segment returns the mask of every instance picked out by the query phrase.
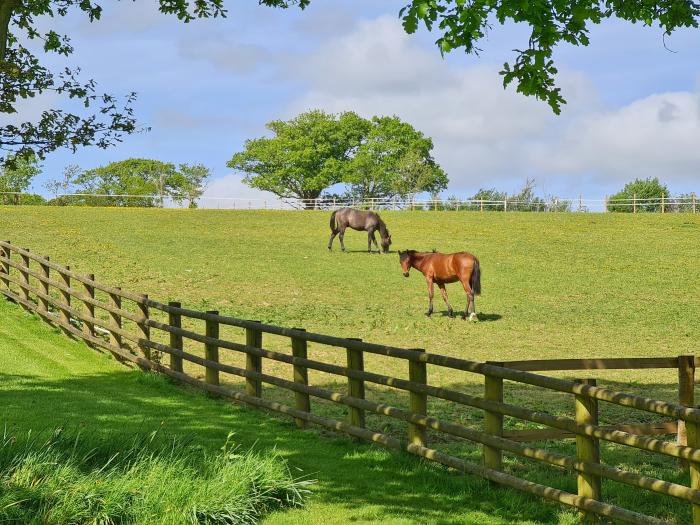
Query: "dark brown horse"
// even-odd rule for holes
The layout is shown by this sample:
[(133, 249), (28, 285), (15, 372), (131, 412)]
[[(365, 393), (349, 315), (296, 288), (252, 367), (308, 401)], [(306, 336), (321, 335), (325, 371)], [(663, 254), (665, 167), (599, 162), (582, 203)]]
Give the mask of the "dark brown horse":
[(330, 219), (330, 227), (332, 231), (328, 245), (328, 249), (331, 250), (333, 241), (336, 235), (339, 235), (341, 249), (345, 252), (344, 239), (345, 229), (349, 227), (355, 230), (368, 232), (368, 252), (371, 252), (372, 241), (379, 252), (379, 247), (374, 233), (379, 230), (381, 239), (381, 243), (383, 252), (387, 253), (392, 242), (390, 234), (385, 224), (377, 213), (370, 211), (363, 211), (350, 208), (342, 208), (333, 212)]
[(418, 252), (414, 250), (408, 250), (403, 252), (399, 251), (400, 261), (405, 278), (409, 276), (409, 272), (412, 267), (424, 274), (428, 286), (429, 302), (429, 308), (426, 315), (430, 316), (433, 312), (433, 283), (437, 284), (448, 309), (449, 316), (454, 317), (453, 310), (448, 300), (445, 284), (460, 281), (467, 295), (467, 305), (462, 319), (477, 320), (475, 309), (474, 295), (479, 295), (481, 291), (480, 274), (480, 267), (478, 259), (469, 252), (460, 252), (449, 254), (445, 254), (433, 252)]

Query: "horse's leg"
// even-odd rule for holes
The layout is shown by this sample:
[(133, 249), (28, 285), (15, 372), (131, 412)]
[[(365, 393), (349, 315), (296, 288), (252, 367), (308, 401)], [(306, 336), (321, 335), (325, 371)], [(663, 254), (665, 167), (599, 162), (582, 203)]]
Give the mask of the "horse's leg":
[(375, 236), (376, 231), (372, 229), (371, 238), (377, 250), (377, 252), (381, 254), (382, 253), (376, 239), (376, 234)]
[(338, 235), (338, 231), (333, 231), (330, 237), (330, 239), (328, 245), (328, 249), (330, 250), (332, 249), (332, 245), (334, 238)]
[(373, 230), (369, 229), (371, 230), (368, 230), (368, 253), (371, 253), (371, 246), (373, 234)]
[(433, 311), (433, 303), (434, 289), (433, 282), (432, 278), (426, 278), (427, 283), (428, 287), (429, 302), (429, 306), (428, 311), (425, 313), (428, 317), (432, 315)]
[(342, 251), (344, 252), (346, 251), (344, 243), (344, 239), (345, 227), (341, 227), (339, 231), (339, 238), (341, 246)]
[(477, 320), (477, 317), (475, 311), (474, 293), (469, 283), (469, 278), (464, 279), (460, 279), (467, 295), (467, 303), (463, 319), (467, 319), (467, 316), (471, 320)]
[(442, 284), (438, 284), (439, 287), (441, 292), (442, 297), (448, 308), (448, 314), (451, 318), (455, 316), (454, 315), (453, 309), (449, 303), (445, 285), (443, 282)]

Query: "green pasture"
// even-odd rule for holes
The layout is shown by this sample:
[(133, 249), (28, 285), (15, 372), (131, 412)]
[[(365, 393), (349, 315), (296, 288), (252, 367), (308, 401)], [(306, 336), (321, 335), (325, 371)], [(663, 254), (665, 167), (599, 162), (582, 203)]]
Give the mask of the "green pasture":
[[(329, 212), (235, 211), (0, 207), (0, 236), (82, 273), (95, 273), (98, 280), (166, 302), (175, 299), (188, 307), (281, 325), (478, 360), (667, 356), (695, 353), (700, 334), (700, 268), (700, 217), (692, 215), (562, 214), (451, 212), (382, 212), (394, 239), (391, 255), (366, 254), (366, 234), (349, 231), (345, 238), (349, 253), (327, 252)], [(126, 369), (54, 334), (13, 307), (2, 307), (0, 330), (13, 334), (17, 324), (26, 323), (26, 336), (12, 336), (22, 351), (1, 353), (0, 372), (13, 376), (0, 385), (4, 396), (13, 396), (3, 417), (19, 428), (44, 427), (77, 420), (107, 434), (163, 422), (176, 432), (193, 434), (209, 447), (218, 447), (232, 428), (244, 445), (277, 446), (293, 467), (319, 480), (306, 510), (286, 511), (270, 518), (271, 523), (419, 522), (442, 523), (569, 523), (575, 514), (403, 456), (310, 431), (295, 431), (292, 424), (185, 392)], [(436, 314), (426, 319), (427, 295), (423, 277), (414, 271), (408, 280), (401, 275), (396, 249), (471, 251), (481, 259), (483, 295), (476, 300), (479, 323), (448, 318), (439, 294), (435, 297)], [(661, 399), (674, 401), (676, 377), (673, 369), (558, 374), (597, 378), (600, 384)], [(606, 500), (683, 523), (687, 518), (687, 506), (614, 485), (606, 486)], [(673, 481), (686, 482), (670, 460), (606, 446), (603, 460)], [(571, 414), (573, 401), (569, 396), (506, 384), (506, 400), (559, 414)], [(510, 459), (506, 467), (517, 475), (574, 491), (575, 477)], [(483, 389), (481, 376), (429, 366), (430, 383), (476, 393)], [(482, 413), (431, 400), (430, 413), (478, 427)], [(406, 363), (368, 355), (366, 369), (406, 378)], [(478, 449), (431, 434), (432, 445), (463, 457), (478, 459)], [(650, 415), (602, 406), (603, 422), (652, 421)], [(372, 386), (367, 397), (406, 407), (406, 394)], [(342, 364), (344, 352), (311, 344), (309, 356)], [(369, 427), (403, 436), (403, 425), (369, 417)], [(340, 379), (311, 373), (311, 383), (343, 391), (345, 387)], [(454, 309), (463, 309), (466, 297), (458, 284), (447, 288)], [(342, 409), (314, 402), (314, 412), (342, 418)], [(283, 339), (265, 335), (264, 346), (277, 350), (289, 345)], [(264, 396), (290, 403), (291, 394), (266, 388)], [(266, 371), (292, 377), (288, 367), (265, 362)], [(44, 390), (61, 391), (48, 407), (39, 401)], [(571, 443), (549, 443), (550, 449), (572, 452)], [(242, 333), (226, 327), (221, 335), (240, 340)], [(523, 422), (505, 421), (508, 427), (524, 428)], [(224, 361), (240, 362), (240, 356), (223, 356)], [(67, 402), (72, 409), (55, 410)], [(191, 366), (193, 376), (203, 373)]]

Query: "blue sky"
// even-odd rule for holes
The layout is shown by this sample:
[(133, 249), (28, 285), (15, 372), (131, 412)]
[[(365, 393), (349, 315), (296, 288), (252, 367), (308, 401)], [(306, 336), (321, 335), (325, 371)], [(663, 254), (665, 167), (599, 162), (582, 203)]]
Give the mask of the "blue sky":
[[(540, 193), (601, 198), (634, 177), (660, 176), (674, 192), (700, 192), (700, 31), (683, 31), (666, 39), (666, 50), (660, 30), (611, 21), (593, 29), (589, 48), (561, 47), (556, 57), (567, 105), (559, 118), (543, 103), (503, 90), (497, 73), (503, 63), (513, 57), (512, 49), (526, 46), (527, 27), (494, 26), (477, 58), (457, 51), (442, 59), (433, 41), (438, 37), (425, 31), (409, 36), (402, 31), (397, 15), (403, 1), (315, 0), (307, 10), (275, 10), (258, 6), (256, 0), (227, 1), (228, 18), (183, 24), (157, 11), (155, 2), (139, 0), (107, 4), (101, 21), (94, 23), (75, 13), (57, 22), (60, 30), (71, 35), (77, 52), (67, 62), (82, 67), (86, 77), (96, 78), (102, 90), (117, 94), (138, 91), (137, 114), (152, 131), (126, 138), (123, 144), (108, 150), (83, 149), (74, 154), (64, 151), (51, 154), (33, 188), (41, 192), (44, 181), (57, 177), (68, 163), (89, 168), (137, 155), (172, 162), (202, 162), (211, 168), (214, 177), (207, 191), (208, 196), (260, 197), (225, 166), (227, 160), (243, 146), (245, 139), (265, 134), (265, 122), (317, 107), (333, 112), (352, 110), (364, 115), (396, 114), (434, 138), (436, 159), (446, 170), (452, 183), (444, 195), (469, 196), (482, 186), (515, 192), (527, 177), (535, 177)], [(35, 100), (25, 111), (35, 113), (55, 101), (49, 98)]]

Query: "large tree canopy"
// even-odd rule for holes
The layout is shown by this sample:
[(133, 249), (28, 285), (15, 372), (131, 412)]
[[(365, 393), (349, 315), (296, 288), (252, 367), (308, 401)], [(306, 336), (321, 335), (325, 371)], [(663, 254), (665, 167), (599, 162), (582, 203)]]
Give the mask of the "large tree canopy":
[(386, 199), (396, 196), (408, 197), (421, 192), (437, 193), (447, 187), (448, 179), (444, 172), (431, 156), (433, 145), (432, 140), (409, 124), (401, 121), (398, 117), (374, 117), (366, 135), (352, 158), (346, 165), (343, 181), (349, 184), (351, 196), (362, 200), (375, 198)]
[[(442, 54), (458, 49), (478, 55), (483, 41), (495, 24), (518, 23), (530, 26), (530, 36), (516, 52), (515, 60), (504, 64), (502, 71), (504, 85), (515, 83), (518, 92), (545, 100), (557, 114), (565, 101), (555, 81), (557, 71), (553, 59), (553, 51), (560, 43), (588, 46), (590, 26), (614, 18), (660, 28), (664, 37), (683, 27), (697, 28), (700, 17), (700, 2), (688, 0), (590, 0), (577, 1), (546, 0), (407, 0), (399, 14), (408, 33), (413, 33), (422, 25), (438, 33), (437, 44)], [(70, 112), (60, 109), (47, 110), (35, 121), (19, 121), (13, 124), (0, 123), (0, 151), (43, 157), (47, 153), (62, 147), (75, 148), (90, 145), (106, 148), (139, 129), (132, 111), (133, 93), (121, 98), (97, 92), (93, 81), (80, 81), (77, 70), (68, 68), (57, 74), (48, 70), (26, 46), (29, 40), (41, 40), (45, 52), (68, 55), (73, 52), (69, 38), (50, 27), (40, 30), (36, 20), (67, 15), (80, 10), (92, 21), (99, 20), (103, 8), (93, 0), (0, 0), (0, 114), (16, 113), (19, 102), (46, 92), (54, 92), (78, 101), (85, 107), (83, 112)], [(159, 0), (160, 12), (174, 15), (186, 23), (197, 18), (227, 16), (222, 0)], [(257, 0), (262, 5), (280, 8), (292, 6), (307, 7), (311, 0)]]
[(275, 134), (272, 138), (264, 137), (246, 141), (244, 151), (234, 154), (227, 166), (245, 173), (245, 182), (253, 187), (271, 192), (283, 198), (316, 199), (324, 189), (342, 180), (344, 165), (365, 136), (370, 125), (368, 121), (351, 112), (334, 115), (318, 110), (314, 110), (302, 114), (288, 121), (275, 120), (267, 124), (267, 128)]
[(244, 151), (235, 153), (227, 165), (243, 173), (245, 182), (254, 188), (269, 191), (283, 198), (296, 198), (306, 200), (307, 207), (313, 207), (315, 203), (309, 201), (319, 198), (324, 190), (337, 183), (346, 183), (350, 196), (358, 199), (404, 197), (423, 192), (438, 192), (447, 186), (448, 178), (431, 156), (432, 140), (396, 117), (378, 117), (368, 120), (350, 112), (334, 115), (313, 109), (288, 121), (274, 120), (266, 125), (275, 135), (246, 141)]

